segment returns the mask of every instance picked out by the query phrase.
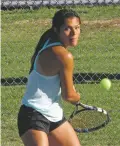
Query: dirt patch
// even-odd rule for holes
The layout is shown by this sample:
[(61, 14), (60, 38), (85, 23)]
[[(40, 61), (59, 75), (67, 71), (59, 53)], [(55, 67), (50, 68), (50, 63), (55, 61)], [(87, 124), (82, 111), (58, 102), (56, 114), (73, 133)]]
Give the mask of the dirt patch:
[(89, 25), (99, 27), (97, 26), (102, 27), (120, 27), (120, 19), (119, 18), (117, 19), (106, 20), (102, 20), (88, 21), (83, 21), (82, 24), (85, 25)]
[[(82, 21), (82, 24), (87, 26), (91, 25), (89, 26), (100, 27), (120, 27), (120, 18), (114, 18), (116, 19), (106, 20), (100, 20), (88, 21), (84, 20), (86, 21)], [(20, 25), (29, 23), (37, 25), (41, 25), (46, 26), (51, 24), (51, 19), (43, 19), (39, 20), (30, 20), (16, 21), (15, 24), (19, 24)]]
[(20, 25), (25, 24), (29, 24), (27, 23), (35, 24), (48, 25), (51, 23), (51, 19), (40, 19), (36, 20), (32, 19), (33, 20), (28, 20), (16, 21), (15, 24), (22, 24)]

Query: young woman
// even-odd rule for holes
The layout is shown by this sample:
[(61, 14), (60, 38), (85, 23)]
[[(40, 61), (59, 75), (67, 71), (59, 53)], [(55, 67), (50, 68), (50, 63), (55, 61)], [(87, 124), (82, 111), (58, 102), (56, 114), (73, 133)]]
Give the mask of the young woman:
[(73, 47), (77, 45), (80, 34), (80, 26), (81, 22), (80, 18), (76, 12), (72, 10), (62, 9), (55, 13), (52, 23), (52, 27), (43, 34), (36, 48), (31, 61), (32, 64), (31, 67), (25, 94), (24, 95), (18, 116), (18, 124), (19, 134), (25, 146), (80, 146), (80, 143), (74, 130), (67, 120), (65, 119), (62, 108), (60, 104), (60, 100), (61, 96), (65, 100), (73, 104), (78, 102), (80, 99), (80, 95), (76, 91), (73, 84), (73, 73), (74, 63), (72, 54), (68, 51), (68, 47)]

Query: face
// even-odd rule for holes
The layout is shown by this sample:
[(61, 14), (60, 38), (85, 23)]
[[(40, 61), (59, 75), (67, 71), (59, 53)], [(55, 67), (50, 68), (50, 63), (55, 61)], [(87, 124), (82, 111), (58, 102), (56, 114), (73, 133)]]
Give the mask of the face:
[(61, 26), (59, 34), (59, 37), (61, 41), (64, 45), (65, 47), (72, 46), (76, 46), (78, 44), (78, 40), (80, 35), (80, 25), (79, 18), (75, 17), (71, 17), (66, 19), (65, 18), (64, 25)]

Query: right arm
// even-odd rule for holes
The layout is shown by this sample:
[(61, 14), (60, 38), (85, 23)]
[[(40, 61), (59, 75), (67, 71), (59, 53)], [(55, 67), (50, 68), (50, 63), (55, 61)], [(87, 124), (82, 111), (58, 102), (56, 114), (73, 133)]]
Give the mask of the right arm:
[(80, 94), (77, 93), (74, 87), (73, 80), (73, 74), (74, 62), (72, 54), (67, 50), (63, 47), (61, 47), (56, 49), (55, 48), (55, 52), (60, 63), (60, 75), (61, 85), (62, 95), (63, 99), (71, 103), (75, 103), (79, 101), (80, 99)]

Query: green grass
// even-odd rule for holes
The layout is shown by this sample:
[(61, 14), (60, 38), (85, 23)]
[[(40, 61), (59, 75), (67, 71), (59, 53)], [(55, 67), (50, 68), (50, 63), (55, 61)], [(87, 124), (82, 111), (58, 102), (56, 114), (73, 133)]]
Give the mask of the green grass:
[[(119, 61), (120, 55), (120, 40), (119, 42), (120, 34), (120, 6), (103, 6), (89, 7), (83, 6), (74, 8), (80, 15), (82, 20), (80, 42), (78, 46), (69, 50), (74, 54), (75, 64), (75, 72), (111, 73), (120, 73)], [(57, 9), (54, 8), (50, 9), (42, 8), (38, 10), (25, 10), (3, 11), (1, 13), (2, 19), (2, 29), (1, 33), (2, 39), (1, 45), (2, 49), (1, 55), (2, 55), (1, 65), (2, 69), (2, 77), (16, 77), (27, 76), (29, 71), (30, 63), (30, 59), (36, 45), (40, 37), (45, 30), (51, 26), (51, 19), (53, 15)], [(109, 110), (113, 109), (117, 111), (110, 113), (112, 120), (107, 127), (95, 132), (87, 134), (80, 134), (79, 136), (82, 146), (119, 146), (120, 140), (120, 112), (116, 112), (119, 110), (120, 96), (120, 81), (112, 81), (112, 87), (109, 92), (104, 90), (97, 84), (79, 84), (75, 85), (77, 90), (81, 93), (81, 101), (85, 103), (98, 106)], [(1, 93), (2, 93), (1, 103), (2, 126), (2, 146), (22, 146), (21, 140), (18, 136), (17, 125), (17, 115), (21, 100), (25, 90), (25, 86), (13, 86), (7, 87), (2, 87)], [(65, 112), (67, 117), (73, 109), (72, 105), (63, 102)]]
[[(75, 9), (80, 13), (82, 21), (83, 19), (83, 23), (81, 26), (81, 34), (79, 46), (74, 48), (70, 49), (73, 53), (75, 57), (75, 72), (100, 72), (113, 73), (120, 72), (119, 64), (118, 59), (119, 61), (119, 52), (120, 44), (119, 46), (120, 30), (119, 28), (120, 24), (119, 14), (120, 6), (107, 6), (105, 7), (101, 6), (99, 7), (80, 7)], [(1, 32), (2, 40), (2, 44), (1, 42), (2, 48), (2, 77), (10, 77), (27, 76), (30, 65), (30, 59), (36, 45), (40, 37), (45, 30), (51, 26), (51, 19), (56, 10), (55, 8), (48, 10), (50, 9), (41, 8), (43, 9), (33, 11), (27, 10), (2, 11), (2, 34)], [(93, 22), (97, 20), (98, 20), (104, 23)], [(88, 21), (88, 23), (84, 25), (84, 21)], [(113, 22), (109, 22), (110, 19)]]
[[(22, 144), (20, 139), (18, 135), (17, 124), (17, 115), (21, 102), (21, 100), (25, 90), (25, 86), (13, 86), (9, 87), (2, 87), (2, 138), (2, 146), (22, 146)], [(119, 110), (120, 96), (119, 91), (120, 83), (118, 82), (112, 82), (112, 87), (110, 91), (103, 90), (100, 86), (99, 84), (85, 84), (75, 85), (77, 90), (80, 91), (81, 95), (81, 100), (84, 104), (85, 103), (92, 105), (95, 105), (103, 108), (109, 111), (109, 110), (113, 109), (114, 110)], [(110, 123), (104, 128), (95, 132), (86, 134), (80, 134), (79, 136), (82, 146), (119, 146), (120, 141), (119, 136), (120, 138), (120, 132), (119, 134), (120, 128), (120, 112), (114, 111), (110, 113), (111, 119), (112, 119)], [(74, 108), (74, 106), (67, 103), (62, 102), (63, 104), (66, 117), (69, 117), (70, 114)]]
[[(27, 20), (31, 20), (33, 19), (35, 20), (48, 18), (51, 19), (56, 11), (56, 8), (54, 8), (48, 9), (44, 7), (45, 8), (42, 8), (38, 10), (27, 10), (23, 9), (19, 10), (7, 11), (2, 12), (2, 16), (3, 16), (2, 20), (8, 23), (14, 23), (14, 22), (19, 20), (19, 21), (27, 19)], [(70, 7), (73, 9), (77, 11), (80, 15), (83, 21), (85, 19), (89, 20), (102, 19), (102, 20), (105, 19), (109, 19), (118, 17), (118, 18), (120, 17), (120, 13), (119, 12), (120, 8), (119, 5), (115, 5), (117, 6), (104, 6), (88, 7), (84, 6), (74, 7)]]

